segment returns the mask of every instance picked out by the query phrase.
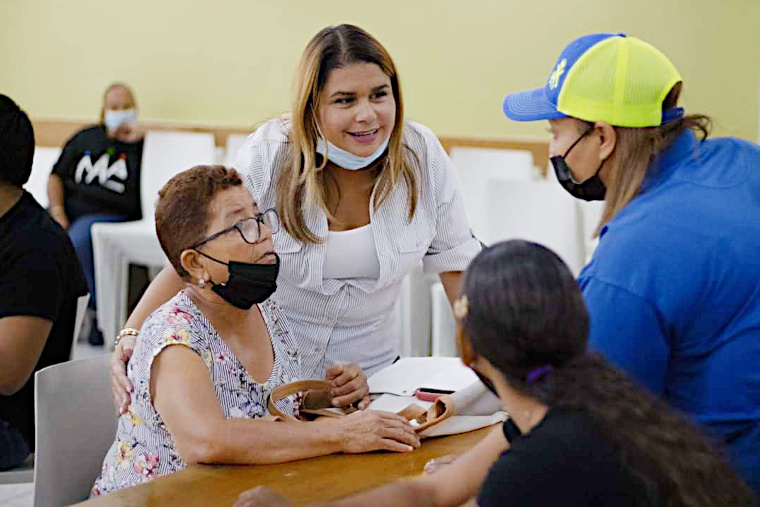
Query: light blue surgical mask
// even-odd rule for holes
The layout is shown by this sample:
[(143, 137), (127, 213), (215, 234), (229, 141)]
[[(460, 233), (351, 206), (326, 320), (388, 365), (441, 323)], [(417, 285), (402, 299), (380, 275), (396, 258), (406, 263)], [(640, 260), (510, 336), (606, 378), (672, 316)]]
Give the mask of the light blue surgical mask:
[(388, 146), (389, 142), (388, 137), (377, 149), (374, 153), (369, 156), (365, 157), (358, 156), (342, 149), (336, 146), (332, 143), (323, 139), (318, 140), (316, 152), (324, 156), (327, 150), (327, 158), (334, 164), (339, 167), (349, 170), (359, 170), (367, 167), (377, 160), (384, 153)]
[(136, 122), (137, 118), (137, 113), (135, 109), (130, 109), (126, 110), (104, 110), (104, 124), (108, 130), (114, 130), (123, 124)]

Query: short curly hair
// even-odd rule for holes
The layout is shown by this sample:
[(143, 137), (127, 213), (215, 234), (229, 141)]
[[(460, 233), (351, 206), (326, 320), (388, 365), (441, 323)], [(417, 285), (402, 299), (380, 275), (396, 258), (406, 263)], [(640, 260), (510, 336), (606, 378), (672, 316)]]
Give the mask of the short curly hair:
[(180, 258), (183, 251), (203, 240), (210, 219), (209, 208), (215, 194), (229, 188), (242, 186), (243, 182), (236, 170), (219, 165), (198, 165), (173, 177), (161, 188), (156, 206), (155, 218), (157, 235), (162, 248), (179, 276), (186, 280), (190, 274), (182, 267)]

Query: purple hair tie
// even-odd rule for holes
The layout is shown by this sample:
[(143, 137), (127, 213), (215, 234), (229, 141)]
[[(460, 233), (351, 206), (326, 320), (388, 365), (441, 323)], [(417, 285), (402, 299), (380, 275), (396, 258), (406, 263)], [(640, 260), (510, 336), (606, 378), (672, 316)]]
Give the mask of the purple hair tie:
[(544, 365), (534, 369), (528, 373), (526, 379), (529, 384), (534, 382), (538, 380), (546, 374), (550, 372), (554, 369), (551, 365)]

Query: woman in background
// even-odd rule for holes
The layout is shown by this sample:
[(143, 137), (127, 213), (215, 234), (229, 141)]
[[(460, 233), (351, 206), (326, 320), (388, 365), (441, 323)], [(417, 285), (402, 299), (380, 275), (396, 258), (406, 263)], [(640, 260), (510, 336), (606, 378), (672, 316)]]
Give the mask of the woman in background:
[(104, 95), (101, 116), (101, 123), (81, 130), (66, 143), (58, 160), (54, 166), (48, 182), (49, 212), (53, 219), (67, 231), (73, 243), (84, 272), (91, 296), (89, 302), (91, 324), (89, 342), (94, 345), (102, 345), (103, 338), (95, 318), (96, 302), (93, 248), (91, 236), (91, 225), (101, 222), (117, 222), (141, 219), (140, 188), (139, 184), (144, 132), (137, 124), (137, 105), (132, 91), (124, 84), (117, 83), (108, 87)]

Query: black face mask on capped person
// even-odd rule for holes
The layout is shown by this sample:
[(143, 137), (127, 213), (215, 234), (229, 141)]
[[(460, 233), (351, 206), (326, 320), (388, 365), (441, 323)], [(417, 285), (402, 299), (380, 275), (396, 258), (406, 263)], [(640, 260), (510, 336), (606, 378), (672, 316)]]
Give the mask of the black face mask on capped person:
[[(566, 158), (572, 149), (576, 145), (585, 137), (593, 131), (594, 127), (592, 126), (574, 142), (566, 152), (564, 156), (556, 156), (549, 158), (552, 164), (559, 183), (573, 196), (580, 199), (588, 201), (595, 201), (604, 200), (606, 192), (606, 187), (599, 177), (599, 173), (603, 165), (604, 161), (600, 165), (592, 177), (581, 183), (575, 181), (572, 177), (571, 168), (567, 165)], [(680, 107), (674, 107), (663, 111), (662, 117), (662, 125), (668, 124), (681, 119), (684, 115), (684, 109)]]
[(212, 283), (212, 290), (230, 304), (242, 310), (248, 310), (255, 304), (261, 303), (268, 299), (275, 291), (277, 287), (276, 282), (279, 270), (280, 262), (279, 256), (275, 253), (276, 262), (272, 264), (257, 264), (232, 261), (225, 263), (202, 252), (198, 251), (203, 256), (228, 267), (229, 277), (226, 283), (222, 284)]
[(570, 147), (563, 156), (555, 156), (550, 158), (553, 167), (558, 180), (564, 189), (574, 197), (587, 201), (595, 201), (604, 200), (606, 192), (606, 187), (599, 177), (599, 173), (603, 165), (604, 161), (600, 165), (593, 176), (580, 183), (573, 179), (571, 170), (566, 161), (566, 158), (572, 149), (584, 138), (594, 130), (592, 126), (576, 140)]

